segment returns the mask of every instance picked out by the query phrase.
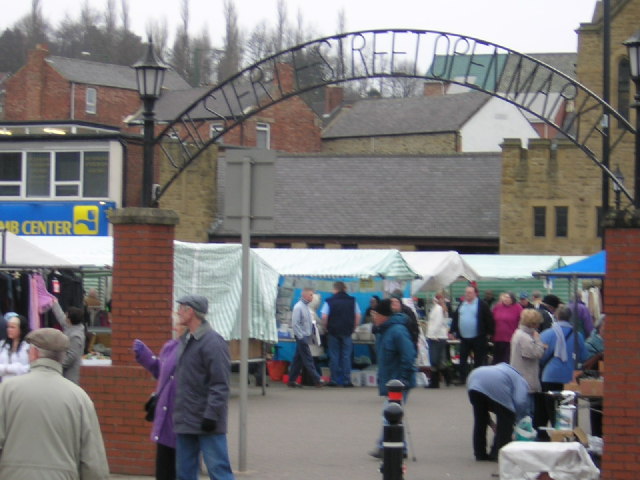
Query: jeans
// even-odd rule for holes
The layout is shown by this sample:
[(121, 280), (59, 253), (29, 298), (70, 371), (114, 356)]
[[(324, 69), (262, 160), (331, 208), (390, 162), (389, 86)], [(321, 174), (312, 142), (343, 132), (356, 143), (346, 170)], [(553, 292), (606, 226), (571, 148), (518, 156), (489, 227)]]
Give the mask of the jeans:
[(328, 335), (329, 362), (331, 377), (331, 381), (339, 385), (343, 385), (351, 383), (350, 375), (351, 371), (352, 339), (350, 335), (344, 336)]
[(212, 434), (208, 435), (186, 434), (177, 434), (176, 457), (176, 463), (177, 475), (178, 480), (197, 480), (199, 467), (199, 453), (202, 452), (203, 457), (209, 476), (210, 480), (235, 480), (230, 465), (228, 454), (226, 434)]

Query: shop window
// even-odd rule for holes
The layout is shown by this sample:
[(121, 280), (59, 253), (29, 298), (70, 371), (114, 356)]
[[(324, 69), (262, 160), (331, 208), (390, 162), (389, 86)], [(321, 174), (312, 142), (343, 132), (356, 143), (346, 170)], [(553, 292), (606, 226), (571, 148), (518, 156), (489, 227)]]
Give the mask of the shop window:
[(556, 227), (556, 237), (568, 237), (568, 207), (555, 207)]
[(270, 149), (270, 125), (266, 123), (256, 123), (256, 148)]
[(22, 175), (22, 156), (21, 152), (0, 152), (0, 196), (18, 197), (20, 194)]
[(95, 88), (87, 88), (86, 93), (86, 113), (91, 114), (97, 114), (97, 92)]
[(0, 197), (31, 198), (109, 198), (109, 153), (105, 151), (95, 152), (67, 151), (57, 152), (45, 151), (43, 152), (0, 152)]
[(291, 248), (291, 243), (289, 242), (276, 242), (275, 244), (275, 248), (286, 249)]
[(310, 249), (323, 249), (325, 248), (325, 244), (323, 243), (308, 243), (307, 246)]
[(355, 243), (343, 243), (341, 246), (342, 249), (357, 249), (358, 247), (359, 246)]
[(535, 237), (546, 237), (546, 207), (533, 207), (533, 228)]
[[(630, 96), (630, 84), (631, 80), (630, 73), (630, 68), (629, 59), (623, 58), (618, 65), (617, 105), (617, 111), (627, 120), (629, 120)], [(622, 127), (619, 121), (617, 126)]]
[[(218, 133), (223, 131), (224, 129), (224, 124), (222, 123), (213, 123), (210, 127), (210, 138), (214, 138)], [(215, 141), (216, 144), (223, 144), (224, 142), (223, 135), (220, 135)]]

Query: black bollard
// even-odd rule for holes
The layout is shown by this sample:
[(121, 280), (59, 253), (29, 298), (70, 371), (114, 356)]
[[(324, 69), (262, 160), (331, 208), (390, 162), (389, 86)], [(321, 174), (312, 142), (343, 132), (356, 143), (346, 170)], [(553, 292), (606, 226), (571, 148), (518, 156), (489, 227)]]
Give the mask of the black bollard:
[(385, 425), (383, 431), (383, 463), (381, 467), (381, 471), (383, 475), (383, 480), (403, 480), (403, 472), (404, 428), (402, 423), (403, 409), (399, 403), (391, 403), (384, 409), (384, 416), (388, 424)]

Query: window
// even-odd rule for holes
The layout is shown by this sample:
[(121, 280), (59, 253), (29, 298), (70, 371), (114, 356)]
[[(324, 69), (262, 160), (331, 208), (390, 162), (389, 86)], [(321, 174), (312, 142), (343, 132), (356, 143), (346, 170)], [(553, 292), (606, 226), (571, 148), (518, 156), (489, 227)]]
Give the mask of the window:
[(22, 156), (21, 152), (0, 152), (0, 196), (20, 196), (20, 192), (22, 175)]
[[(630, 96), (630, 83), (631, 79), (630, 74), (630, 65), (628, 59), (624, 58), (618, 63), (618, 82), (617, 91), (618, 95), (617, 102), (617, 110), (625, 119), (629, 120)], [(619, 123), (618, 127), (621, 127), (620, 122)]]
[(568, 207), (555, 207), (556, 227), (556, 237), (568, 237)]
[(533, 207), (533, 221), (534, 237), (546, 237), (546, 207)]
[(92, 88), (87, 88), (86, 93), (86, 113), (91, 114), (96, 114), (97, 110), (97, 93), (96, 89)]
[(256, 147), (259, 148), (270, 149), (270, 125), (266, 123), (256, 123)]
[(107, 151), (86, 152), (78, 151), (44, 151), (42, 152), (0, 152), (0, 197), (25, 198), (108, 198), (109, 159)]
[[(210, 138), (214, 138), (218, 133), (223, 131), (224, 129), (224, 124), (222, 123), (213, 123), (210, 127)], [(224, 142), (223, 135), (220, 135), (215, 141), (216, 144), (223, 144)]]

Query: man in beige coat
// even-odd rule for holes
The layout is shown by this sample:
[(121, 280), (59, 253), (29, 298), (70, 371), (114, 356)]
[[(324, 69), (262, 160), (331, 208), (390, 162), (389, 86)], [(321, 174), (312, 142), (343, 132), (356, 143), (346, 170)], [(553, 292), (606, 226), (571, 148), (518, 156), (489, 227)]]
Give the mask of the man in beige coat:
[(62, 362), (69, 346), (69, 339), (61, 332), (50, 327), (31, 331), (25, 339), (31, 345), (29, 356), (31, 371), (27, 374), (9, 379), (0, 384), (0, 478), (4, 480), (105, 480), (109, 478), (109, 470), (99, 424), (93, 403), (82, 389), (62, 376)]

